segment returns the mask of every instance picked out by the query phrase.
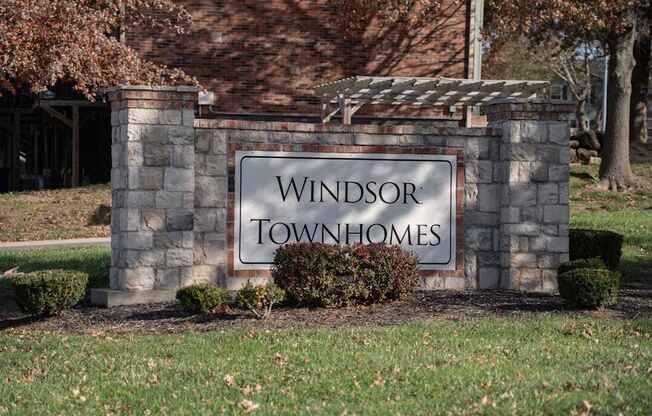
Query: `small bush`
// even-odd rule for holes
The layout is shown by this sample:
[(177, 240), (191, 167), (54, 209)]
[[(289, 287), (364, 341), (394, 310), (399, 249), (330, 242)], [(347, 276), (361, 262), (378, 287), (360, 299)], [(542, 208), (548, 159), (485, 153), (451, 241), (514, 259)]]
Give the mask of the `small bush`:
[(254, 286), (248, 280), (246, 285), (240, 289), (235, 300), (239, 308), (251, 311), (258, 319), (267, 319), (271, 314), (273, 306), (283, 300), (285, 296), (285, 292), (272, 282), (262, 286)]
[(74, 306), (83, 300), (88, 282), (88, 274), (83, 272), (60, 270), (48, 270), (12, 275), (10, 279), (15, 292), (16, 301), (23, 312), (35, 315), (55, 315)]
[(287, 244), (277, 250), (272, 274), (276, 283), (286, 292), (289, 301), (295, 304), (306, 306), (334, 307), (351, 305), (376, 303), (405, 298), (414, 288), (418, 281), (417, 258), (396, 246), (376, 245), (343, 246), (314, 243)]
[(570, 254), (570, 260), (597, 258), (601, 258), (610, 270), (617, 270), (622, 251), (623, 236), (614, 232), (597, 230), (579, 229), (571, 229), (569, 234)]
[(617, 303), (620, 278), (620, 273), (602, 269), (575, 269), (562, 274), (558, 275), (559, 290), (561, 297), (572, 305), (589, 308), (595, 308), (612, 305)]
[(184, 310), (191, 313), (207, 313), (226, 303), (228, 298), (228, 294), (226, 290), (217, 286), (209, 284), (196, 284), (179, 289), (176, 294), (176, 298)]
[(558, 274), (562, 274), (572, 270), (581, 269), (602, 269), (606, 271), (607, 267), (603, 261), (599, 258), (593, 258), (589, 259), (580, 259), (574, 260), (561, 264), (558, 269)]

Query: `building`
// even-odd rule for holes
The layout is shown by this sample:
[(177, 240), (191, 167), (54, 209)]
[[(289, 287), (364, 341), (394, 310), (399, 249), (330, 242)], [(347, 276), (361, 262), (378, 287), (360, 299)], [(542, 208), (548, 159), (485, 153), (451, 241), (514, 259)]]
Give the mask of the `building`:
[[(207, 90), (200, 101), (199, 116), (205, 118), (305, 119), (318, 117), (321, 109), (312, 89), (315, 85), (353, 75), (438, 76), (457, 78), (479, 78), (479, 31), (483, 5), (482, 0), (445, 0), (436, 20), (423, 18), (419, 24), (389, 24), (374, 17), (350, 18), (342, 5), (356, 3), (333, 0), (178, 0), (193, 15), (193, 27), (187, 36), (144, 30), (122, 34), (121, 40), (151, 61), (181, 69), (197, 78)], [(37, 99), (27, 96), (9, 97), (0, 108), (0, 192), (108, 181), (110, 166), (110, 143), (107, 106), (103, 103), (90, 103), (77, 97), (62, 86)], [(465, 115), (449, 107), (426, 112), (402, 108), (379, 111), (370, 107), (368, 114), (394, 119), (419, 117), (458, 125)]]

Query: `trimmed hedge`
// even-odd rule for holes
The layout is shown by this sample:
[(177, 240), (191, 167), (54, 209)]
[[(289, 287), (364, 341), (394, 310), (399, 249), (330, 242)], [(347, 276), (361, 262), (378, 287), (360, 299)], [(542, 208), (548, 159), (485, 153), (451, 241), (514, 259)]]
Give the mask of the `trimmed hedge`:
[(575, 269), (559, 275), (558, 280), (560, 296), (569, 303), (578, 307), (595, 308), (612, 305), (618, 302), (618, 293), (620, 282), (620, 273), (602, 269)]
[(582, 229), (570, 229), (569, 235), (570, 255), (570, 260), (597, 258), (601, 258), (610, 270), (617, 270), (622, 252), (623, 236), (619, 234), (609, 231)]
[(226, 289), (210, 284), (196, 284), (179, 289), (176, 294), (176, 298), (184, 310), (191, 313), (207, 313), (226, 303), (228, 296)]
[(333, 307), (384, 302), (406, 298), (418, 282), (417, 258), (399, 247), (379, 244), (351, 246), (332, 245), (316, 243), (300, 243), (281, 246), (276, 253), (272, 275), (275, 281), (286, 293), (288, 301), (297, 305), (308, 306)]
[(23, 312), (35, 315), (55, 315), (66, 309), (71, 308), (83, 300), (88, 282), (88, 274), (83, 272), (63, 270), (47, 270), (14, 275), (10, 277), (15, 293), (16, 302)]
[(572, 270), (581, 269), (598, 269), (607, 270), (607, 267), (603, 261), (599, 258), (592, 258), (588, 259), (580, 259), (574, 260), (561, 264), (558, 269), (558, 274), (562, 274)]

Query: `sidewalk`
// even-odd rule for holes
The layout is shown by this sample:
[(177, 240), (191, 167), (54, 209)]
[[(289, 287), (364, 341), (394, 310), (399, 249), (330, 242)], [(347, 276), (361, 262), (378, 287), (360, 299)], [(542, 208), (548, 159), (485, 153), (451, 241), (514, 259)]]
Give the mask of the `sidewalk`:
[(40, 249), (46, 249), (50, 248), (54, 249), (61, 248), (71, 248), (89, 246), (110, 246), (111, 240), (109, 236), (105, 238), (71, 239), (72, 240), (52, 240), (36, 241), (14, 242), (0, 242), (0, 252), (5, 251), (31, 250)]

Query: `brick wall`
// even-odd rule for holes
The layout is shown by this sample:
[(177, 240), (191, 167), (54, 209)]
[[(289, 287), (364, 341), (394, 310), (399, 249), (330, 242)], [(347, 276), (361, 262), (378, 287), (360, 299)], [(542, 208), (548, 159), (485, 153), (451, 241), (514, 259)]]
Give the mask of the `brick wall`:
[(312, 87), (319, 83), (354, 75), (439, 76), (464, 78), (466, 74), (467, 2), (445, 2), (440, 19), (420, 28), (369, 22), (364, 29), (352, 32), (331, 0), (244, 0), (234, 1), (212, 0), (179, 0), (193, 16), (194, 23), (191, 34), (182, 37), (171, 34), (141, 32), (127, 34), (127, 42), (148, 59), (181, 69), (197, 77), (208, 90), (217, 92), (216, 110), (223, 112), (258, 113), (319, 114), (319, 108), (312, 94)]

